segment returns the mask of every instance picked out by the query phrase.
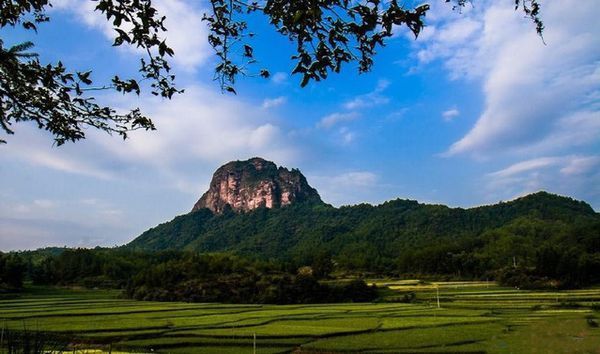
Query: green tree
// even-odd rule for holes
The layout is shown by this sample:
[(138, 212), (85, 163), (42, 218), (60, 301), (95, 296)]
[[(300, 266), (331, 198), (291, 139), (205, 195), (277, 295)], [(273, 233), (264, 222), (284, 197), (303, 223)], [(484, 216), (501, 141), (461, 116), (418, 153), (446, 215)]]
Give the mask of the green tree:
[[(140, 60), (139, 77), (128, 78), (113, 77), (110, 83), (98, 84), (92, 80), (91, 71), (71, 72), (60, 62), (45, 64), (33, 53), (22, 52), (33, 48), (33, 43), (29, 42), (8, 46), (0, 39), (0, 125), (6, 134), (13, 134), (12, 125), (17, 122), (32, 121), (53, 135), (57, 145), (85, 138), (85, 129), (91, 127), (126, 138), (129, 131), (140, 129), (154, 129), (153, 122), (136, 107), (123, 115), (113, 108), (97, 103), (91, 93), (98, 90), (115, 90), (119, 92), (139, 94), (144, 87), (141, 82), (148, 82), (152, 94), (170, 99), (174, 94), (183, 92), (174, 86), (174, 77), (167, 59), (175, 54), (162, 37), (165, 31), (164, 16), (160, 15), (150, 0), (95, 0), (95, 11), (100, 11), (115, 28), (114, 46), (129, 45), (142, 49), (145, 54)], [(396, 1), (368, 0), (359, 2), (347, 0), (271, 0), (250, 2), (237, 0), (210, 0), (210, 11), (203, 16), (210, 30), (208, 41), (219, 59), (215, 68), (215, 79), (224, 91), (235, 93), (234, 84), (237, 76), (256, 74), (269, 78), (269, 72), (266, 68), (252, 74), (248, 65), (256, 62), (251, 41), (253, 34), (246, 21), (251, 14), (263, 14), (277, 32), (296, 43), (296, 49), (291, 58), (298, 63), (291, 73), (302, 75), (301, 86), (327, 78), (331, 72), (339, 73), (344, 63), (356, 62), (360, 72), (368, 72), (372, 66), (376, 52), (392, 36), (399, 26), (405, 26), (417, 37), (421, 31), (430, 5), (424, 4), (412, 8)], [(0, 29), (19, 27), (36, 32), (40, 24), (50, 20), (46, 10), (53, 5), (51, 0), (2, 0), (0, 4)], [(516, 9), (520, 9), (535, 22), (539, 35), (543, 31), (538, 0), (513, 0)], [(467, 0), (442, 0), (457, 8), (465, 6)]]
[(6, 289), (11, 290), (18, 289), (22, 287), (26, 266), (23, 260), (19, 255), (15, 254), (4, 254), (0, 253), (0, 290)]
[[(91, 127), (126, 138), (128, 132), (138, 129), (154, 129), (152, 121), (135, 108), (124, 114), (118, 113), (114, 108), (98, 104), (91, 93), (100, 90), (115, 90), (119, 92), (140, 94), (141, 90), (140, 80), (148, 81), (152, 94), (168, 98), (181, 91), (174, 86), (175, 75), (170, 74), (170, 67), (166, 58), (173, 55), (173, 50), (158, 36), (166, 30), (163, 24), (165, 18), (160, 16), (149, 0), (99, 0), (95, 9), (105, 15), (115, 28), (114, 46), (126, 44), (142, 48), (147, 55), (140, 59), (140, 78), (121, 78), (115, 75), (110, 83), (97, 85), (92, 79), (91, 71), (79, 72), (69, 72), (62, 62), (45, 64), (40, 62), (37, 54), (22, 52), (33, 49), (31, 41), (8, 47), (0, 38), (0, 125), (6, 134), (13, 134), (12, 123), (32, 120), (40, 128), (51, 132), (57, 145), (85, 138), (85, 129)], [(40, 24), (50, 20), (45, 11), (53, 5), (47, 0), (0, 0), (0, 29), (7, 27), (21, 27), (26, 30), (37, 31)]]
[[(318, 81), (326, 79), (331, 72), (339, 73), (343, 63), (357, 62), (359, 72), (366, 72), (371, 69), (377, 49), (384, 46), (386, 40), (393, 36), (398, 27), (405, 26), (417, 37), (425, 25), (424, 18), (431, 7), (426, 3), (414, 7), (406, 6), (406, 2), (374, 0), (359, 1), (341, 0), (272, 0), (251, 2), (236, 0), (211, 0), (212, 12), (204, 16), (210, 28), (209, 41), (219, 59), (215, 74), (215, 78), (226, 91), (235, 92), (233, 85), (238, 74), (247, 75), (248, 64), (255, 63), (254, 52), (250, 40), (254, 35), (246, 20), (249, 14), (256, 13), (266, 16), (276, 31), (296, 44), (296, 51), (291, 57), (297, 63), (291, 74), (301, 74), (301, 87), (306, 86), (311, 80)], [(514, 0), (515, 8), (520, 9), (535, 22), (537, 32), (541, 35), (544, 27), (539, 15), (540, 8), (538, 0)], [(457, 9), (464, 7), (469, 0), (442, 0)], [(270, 76), (268, 70), (262, 69), (259, 74), (264, 77)], [(238, 58), (232, 53), (244, 53)]]

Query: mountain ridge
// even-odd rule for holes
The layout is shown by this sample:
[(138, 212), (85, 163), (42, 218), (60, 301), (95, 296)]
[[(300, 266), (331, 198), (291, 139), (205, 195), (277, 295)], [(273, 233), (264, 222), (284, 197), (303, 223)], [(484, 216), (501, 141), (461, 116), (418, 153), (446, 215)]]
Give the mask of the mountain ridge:
[[(551, 254), (556, 247), (571, 250), (567, 258), (578, 252), (593, 254), (600, 252), (600, 216), (588, 203), (542, 191), (504, 202), (468, 208), (454, 208), (439, 204), (424, 204), (414, 200), (398, 199), (387, 201), (378, 205), (364, 204), (336, 207), (324, 203), (299, 170), (283, 168), (263, 159), (255, 158), (244, 161), (234, 161), (224, 165), (215, 172), (211, 186), (190, 212), (148, 230), (126, 245), (125, 249), (145, 251), (182, 250), (205, 253), (226, 252), (254, 258), (281, 260), (299, 265), (312, 263), (318, 255), (326, 254), (336, 259), (343, 269), (368, 269), (376, 271), (383, 269), (423, 270), (423, 265), (436, 264), (428, 272), (445, 273), (444, 267), (453, 267), (459, 271), (468, 271), (466, 267), (449, 264), (448, 258), (459, 257), (461, 264), (475, 264), (474, 269), (498, 269), (509, 265), (506, 261), (514, 258), (525, 264), (534, 264), (538, 250), (543, 245)], [(286, 203), (281, 203), (282, 183), (295, 193)], [(438, 259), (430, 263), (429, 258)]]
[(133, 249), (148, 250), (182, 249), (203, 252), (231, 252), (259, 258), (296, 259), (300, 262), (307, 261), (316, 253), (325, 252), (335, 255), (346, 253), (362, 253), (390, 260), (403, 250), (445, 243), (449, 245), (478, 242), (487, 233), (525, 221), (535, 223), (538, 228), (547, 229), (551, 238), (552, 228), (565, 227), (571, 230), (579, 223), (600, 225), (600, 216), (587, 203), (545, 192), (539, 192), (510, 201), (467, 209), (420, 203), (412, 200), (397, 199), (377, 205), (361, 204), (336, 208), (327, 204), (296, 203), (285, 208), (275, 209), (260, 208), (241, 214), (232, 211), (216, 214), (207, 209), (202, 209), (183, 215), (148, 230), (125, 247)]

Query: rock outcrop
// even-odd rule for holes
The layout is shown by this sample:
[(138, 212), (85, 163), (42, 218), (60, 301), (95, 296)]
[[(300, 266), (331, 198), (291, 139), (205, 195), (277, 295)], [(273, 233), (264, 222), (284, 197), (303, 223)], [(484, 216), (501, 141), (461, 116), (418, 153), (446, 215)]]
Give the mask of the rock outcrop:
[(289, 170), (283, 167), (278, 167), (272, 162), (257, 157), (246, 161), (233, 161), (221, 166), (214, 174), (209, 189), (194, 206), (192, 212), (206, 207), (219, 215), (228, 207), (237, 212), (249, 211), (260, 207), (273, 208), (279, 208), (297, 202), (322, 202), (318, 192), (308, 184), (306, 179), (298, 169)]

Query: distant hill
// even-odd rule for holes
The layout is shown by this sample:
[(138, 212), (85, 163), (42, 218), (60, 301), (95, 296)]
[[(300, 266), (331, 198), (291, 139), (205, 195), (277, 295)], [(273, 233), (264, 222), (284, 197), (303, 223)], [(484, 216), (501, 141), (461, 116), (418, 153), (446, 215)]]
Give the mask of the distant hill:
[(310, 264), (323, 255), (331, 256), (338, 265), (344, 269), (379, 270), (393, 269), (407, 272), (481, 274), (484, 269), (496, 269), (506, 266), (536, 264), (540, 248), (556, 247), (577, 254), (600, 254), (600, 215), (584, 202), (544, 192), (539, 192), (508, 202), (467, 209), (419, 203), (415, 201), (398, 199), (375, 206), (364, 204), (336, 208), (321, 202), (319, 198), (301, 198), (283, 207), (268, 208), (266, 204), (248, 211), (224, 207), (217, 213), (207, 208), (195, 207), (194, 211), (148, 230), (130, 243), (124, 248), (148, 251), (176, 249), (206, 252), (231, 252), (255, 258), (285, 260), (299, 264)]

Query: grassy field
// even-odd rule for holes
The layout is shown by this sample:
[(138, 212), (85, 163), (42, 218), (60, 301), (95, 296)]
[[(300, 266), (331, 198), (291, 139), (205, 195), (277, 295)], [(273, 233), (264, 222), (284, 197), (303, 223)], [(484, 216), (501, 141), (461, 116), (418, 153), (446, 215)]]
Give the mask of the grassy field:
[(412, 297), (405, 294), (415, 293), (412, 303), (385, 302), (372, 304), (293, 305), (289, 306), (200, 304), (143, 302), (119, 299), (118, 292), (47, 288), (32, 288), (18, 297), (0, 299), (0, 318), (5, 328), (38, 330), (52, 333), (69, 339), (75, 347), (130, 352), (192, 353), (252, 353), (256, 344), (256, 353), (315, 352), (414, 352), (565, 353), (600, 353), (600, 329), (594, 326), (600, 321), (600, 288), (554, 292), (535, 292), (504, 288), (485, 282), (453, 282), (425, 283), (415, 280), (373, 280), (377, 285), (388, 288), (384, 292), (386, 301), (397, 301)]

